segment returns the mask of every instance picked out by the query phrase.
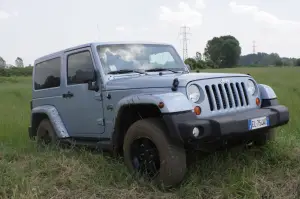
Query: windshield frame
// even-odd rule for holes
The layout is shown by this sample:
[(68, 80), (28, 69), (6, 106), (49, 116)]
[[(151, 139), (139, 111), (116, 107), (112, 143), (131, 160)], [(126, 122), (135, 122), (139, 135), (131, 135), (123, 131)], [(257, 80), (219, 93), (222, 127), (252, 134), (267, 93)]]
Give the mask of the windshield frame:
[[(177, 66), (181, 66), (179, 67), (172, 68), (164, 67), (165, 68), (174, 70), (178, 72), (184, 72), (187, 70), (185, 65), (178, 52), (172, 45), (168, 44), (160, 44), (142, 43), (114, 43), (112, 44), (99, 44), (95, 46), (96, 48), (96, 53), (100, 62), (100, 66), (105, 76), (120, 75), (130, 75), (130, 73), (120, 74), (109, 74), (107, 73), (109, 72), (105, 71), (105, 67), (102, 62), (101, 60), (100, 51), (103, 48), (114, 46), (125, 46), (130, 45), (128, 46), (140, 45), (152, 47), (154, 46), (161, 47), (167, 47), (170, 49), (169, 51), (173, 59)], [(141, 69), (136, 69), (144, 72), (146, 71), (142, 69)], [(131, 74), (138, 74), (136, 73), (132, 72)], [(159, 73), (157, 72), (150, 72), (153, 73)], [(165, 72), (170, 72), (166, 70)]]

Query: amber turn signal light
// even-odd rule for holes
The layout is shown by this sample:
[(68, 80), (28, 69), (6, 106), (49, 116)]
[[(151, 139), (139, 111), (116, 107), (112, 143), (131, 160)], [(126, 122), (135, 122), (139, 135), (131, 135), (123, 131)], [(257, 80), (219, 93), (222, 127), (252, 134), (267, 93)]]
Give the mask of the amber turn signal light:
[(164, 102), (159, 102), (158, 107), (161, 108), (159, 109), (164, 108)]
[(199, 106), (195, 106), (194, 109), (194, 111), (196, 115), (200, 115), (201, 113), (201, 108)]
[(260, 104), (260, 99), (258, 98), (256, 98), (256, 105), (259, 106)]

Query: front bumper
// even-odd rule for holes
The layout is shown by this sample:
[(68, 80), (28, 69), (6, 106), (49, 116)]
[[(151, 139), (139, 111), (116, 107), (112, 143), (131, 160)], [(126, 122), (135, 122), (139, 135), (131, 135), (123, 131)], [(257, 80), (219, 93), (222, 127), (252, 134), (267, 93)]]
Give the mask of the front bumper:
[[(229, 115), (214, 117), (206, 119), (198, 119), (193, 112), (189, 112), (166, 115), (164, 115), (164, 120), (166, 124), (169, 129), (169, 136), (171, 140), (178, 143), (180, 142), (186, 144), (198, 142), (203, 141), (211, 141), (226, 137), (243, 137), (251, 135), (254, 135), (263, 131), (269, 129), (286, 124), (289, 120), (289, 112), (287, 107), (280, 105), (275, 105), (258, 109), (250, 110)], [(253, 130), (249, 130), (249, 120), (256, 118), (260, 118), (265, 116), (269, 118), (268, 126), (261, 128)], [(192, 132), (195, 127), (199, 129), (200, 133), (196, 138)]]

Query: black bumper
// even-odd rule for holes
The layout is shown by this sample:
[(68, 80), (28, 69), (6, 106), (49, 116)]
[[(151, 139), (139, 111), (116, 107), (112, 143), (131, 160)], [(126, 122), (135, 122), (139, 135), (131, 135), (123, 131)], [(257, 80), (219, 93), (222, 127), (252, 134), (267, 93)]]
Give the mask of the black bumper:
[[(198, 119), (193, 112), (188, 112), (173, 114), (169, 114), (163, 116), (169, 130), (169, 136), (171, 140), (177, 143), (183, 143), (185, 144), (198, 142), (196, 141), (215, 140), (224, 137), (229, 137), (254, 135), (255, 133), (262, 132), (262, 130), (270, 129), (279, 126), (286, 124), (289, 120), (289, 112), (287, 107), (280, 105), (276, 105), (237, 113), (229, 115), (214, 117), (207, 119)], [(248, 123), (250, 119), (258, 118), (266, 116), (269, 118), (269, 125), (265, 127), (254, 130), (249, 130)], [(197, 127), (200, 131), (199, 135), (195, 137), (192, 132), (194, 127)]]

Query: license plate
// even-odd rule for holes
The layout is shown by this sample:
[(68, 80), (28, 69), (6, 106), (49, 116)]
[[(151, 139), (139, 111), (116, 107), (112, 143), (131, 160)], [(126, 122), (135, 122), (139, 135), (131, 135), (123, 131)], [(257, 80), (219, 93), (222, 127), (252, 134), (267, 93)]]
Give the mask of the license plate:
[(259, 118), (249, 119), (248, 122), (248, 129), (251, 130), (257, 129), (269, 126), (269, 118), (267, 117), (261, 117)]

